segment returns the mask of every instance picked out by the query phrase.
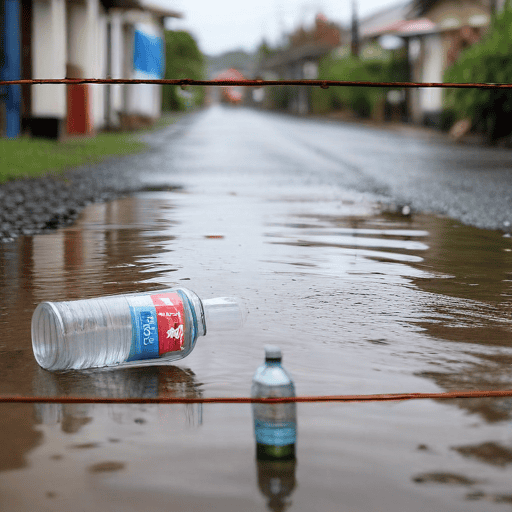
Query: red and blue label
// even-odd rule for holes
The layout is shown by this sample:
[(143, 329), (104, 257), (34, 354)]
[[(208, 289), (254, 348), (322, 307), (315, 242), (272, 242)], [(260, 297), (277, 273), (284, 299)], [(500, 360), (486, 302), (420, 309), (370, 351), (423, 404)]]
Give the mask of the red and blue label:
[(127, 361), (157, 358), (166, 353), (183, 350), (185, 322), (183, 300), (177, 292), (170, 292), (151, 295), (128, 297), (132, 321), (132, 338), (130, 352)]

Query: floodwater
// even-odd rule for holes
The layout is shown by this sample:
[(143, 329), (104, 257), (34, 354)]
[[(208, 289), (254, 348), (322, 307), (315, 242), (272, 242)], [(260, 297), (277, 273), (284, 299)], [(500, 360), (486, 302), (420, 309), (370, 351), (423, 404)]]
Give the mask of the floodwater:
[[(265, 343), (279, 344), (299, 395), (358, 394), (512, 388), (512, 239), (502, 233), (468, 227), (447, 218), (418, 214), (403, 216), (376, 196), (270, 170), (252, 173), (207, 167), (207, 149), (190, 150), (198, 138), (217, 140), (200, 120), (175, 138), (172, 175), (154, 171), (151, 178), (156, 190), (172, 184), (181, 188), (143, 193), (108, 203), (88, 206), (74, 226), (0, 245), (0, 394), (32, 395), (227, 397), (249, 395), (252, 375), (262, 360)], [(296, 462), (266, 463), (256, 461), (250, 404), (168, 405), (0, 404), (0, 509), (12, 511), (40, 510), (185, 511), (217, 510), (364, 511), (498, 511), (512, 508), (512, 398), (441, 401), (429, 400), (383, 403), (300, 403), (297, 407), (298, 432)], [(199, 339), (192, 355), (174, 365), (49, 374), (39, 368), (32, 355), (29, 323), (35, 306), (43, 300), (64, 300), (169, 287), (186, 286), (205, 298), (232, 294), (247, 301), (250, 312), (243, 330), (211, 334)], [(162, 158), (156, 150), (149, 159)]]

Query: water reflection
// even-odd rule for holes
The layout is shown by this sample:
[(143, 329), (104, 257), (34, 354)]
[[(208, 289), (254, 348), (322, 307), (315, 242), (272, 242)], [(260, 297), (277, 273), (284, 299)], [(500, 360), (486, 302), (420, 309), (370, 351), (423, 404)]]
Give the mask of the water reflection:
[(34, 414), (33, 407), (28, 404), (2, 404), (0, 419), (0, 472), (21, 468), (27, 465), (26, 454), (31, 450), (41, 444), (43, 437), (41, 432), (37, 431), (34, 427)]
[[(300, 265), (303, 273), (319, 274), (330, 272), (336, 277), (361, 276), (361, 289), (373, 292), (368, 286), (368, 281), (382, 279), (381, 297), (375, 296), (371, 302), (365, 300), (364, 293), (354, 294), (360, 306), (352, 311), (360, 326), (370, 321), (360, 310), (372, 314), (374, 309), (382, 312), (382, 318), (374, 317), (374, 324), (384, 325), (391, 318), (397, 323), (407, 323), (428, 342), (416, 348), (431, 368), (415, 373), (434, 381), (442, 389), (512, 389), (510, 366), (512, 359), (512, 248), (511, 239), (499, 233), (465, 226), (449, 219), (418, 215), (407, 217), (389, 212), (373, 216), (353, 218), (343, 216), (303, 214), (281, 223), (270, 223), (266, 235), (270, 243), (297, 247), (293, 261), (283, 256), (278, 261), (283, 264)], [(512, 399), (485, 399), (454, 401), (466, 410), (479, 414), (487, 423), (511, 419)], [(369, 341), (398, 349), (397, 341), (389, 341), (389, 332), (383, 329), (381, 337)], [(391, 289), (387, 299), (397, 305), (394, 309), (385, 304), (386, 294), (385, 284), (396, 283), (400, 288)], [(450, 355), (452, 348), (443, 344), (447, 341), (459, 343)], [(416, 293), (413, 300), (403, 292), (412, 288)], [(372, 330), (370, 323), (365, 329)]]
[(291, 503), (290, 497), (296, 485), (295, 473), (296, 469), (296, 434), (297, 430), (296, 403), (269, 404), (265, 403), (256, 403), (252, 405), (254, 429), (254, 435), (256, 443), (256, 457), (258, 480), (258, 485), (262, 493), (268, 500), (267, 505), (269, 509), (275, 512), (283, 512)]
[[(76, 225), (43, 235), (21, 237), (11, 244), (0, 244), (0, 393), (30, 395), (145, 396), (201, 396), (201, 385), (190, 370), (171, 367), (103, 373), (70, 373), (66, 375), (51, 374), (40, 369), (33, 358), (30, 334), (30, 320), (36, 305), (41, 301), (72, 299), (158, 288), (162, 286), (151, 281), (163, 280), (176, 269), (170, 257), (164, 265), (155, 261), (155, 255), (170, 252), (173, 235), (162, 236), (160, 230), (174, 224), (173, 216), (163, 215), (161, 211), (168, 213), (173, 204), (168, 201), (151, 200), (146, 202), (132, 197), (117, 201), (93, 205), (86, 209)], [(138, 406), (112, 406), (108, 408), (108, 417), (103, 419), (101, 407), (76, 404), (43, 404), (32, 406), (3, 404), (0, 424), (2, 438), (0, 472), (27, 466), (27, 457), (45, 438), (55, 426), (66, 435), (78, 434), (94, 422), (124, 424), (131, 422), (137, 425), (146, 420), (147, 412)], [(160, 411), (159, 416), (177, 416), (184, 419), (187, 425), (200, 425), (202, 421), (202, 408), (196, 405)], [(41, 426), (49, 427), (50, 431), (41, 430)]]
[(267, 506), (269, 510), (276, 512), (281, 512), (288, 508), (291, 504), (290, 497), (296, 486), (296, 459), (289, 460), (275, 460), (271, 461), (267, 460), (257, 460), (258, 485), (261, 492), (267, 499)]
[[(0, 248), (0, 393), (94, 396), (233, 396), (246, 394), (250, 368), (263, 343), (279, 341), (290, 354), (290, 364), (302, 394), (358, 393), (500, 388), (512, 388), (511, 281), (511, 239), (435, 217), (375, 214), (357, 217), (336, 213), (335, 206), (317, 207), (322, 213), (311, 215), (316, 203), (293, 203), (306, 213), (290, 213), (289, 203), (254, 200), (250, 194), (205, 193), (130, 198), (86, 209), (78, 225), (48, 235), (22, 238)], [(0, 424), (3, 433), (0, 470), (24, 467), (29, 476), (18, 486), (36, 485), (62, 456), (67, 465), (58, 478), (73, 470), (73, 478), (79, 482), (82, 469), (96, 475), (120, 474), (118, 496), (124, 496), (144, 471), (151, 476), (137, 487), (143, 490), (155, 477), (166, 501), (177, 487), (192, 496), (198, 491), (192, 478), (198, 473), (233, 497), (244, 484), (256, 493), (254, 474), (244, 475), (253, 447), (249, 439), (248, 408), (210, 406), (205, 423), (201, 406), (46, 405), (40, 406), (5, 406)], [(424, 403), (396, 409), (367, 405), (339, 410), (312, 408), (301, 424), (301, 435), (313, 432), (301, 446), (310, 453), (300, 461), (314, 475), (300, 487), (329, 497), (366, 491), (366, 485), (349, 478), (358, 470), (384, 489), (417, 489), (434, 499), (437, 484), (461, 485), (469, 500), (507, 501), (506, 487), (495, 489), (510, 470), (511, 437), (503, 434), (512, 418), (512, 399), (475, 399), (439, 403)], [(241, 335), (208, 338), (186, 361), (192, 370), (182, 367), (152, 367), (51, 374), (37, 368), (30, 345), (30, 318), (37, 302), (152, 289), (190, 278), (192, 288), (211, 296), (244, 292), (252, 306), (249, 321)], [(295, 490), (296, 459), (263, 461), (256, 458), (258, 486), (272, 510), (285, 510)], [(182, 480), (170, 492), (166, 472), (169, 445)], [(2, 471), (5, 490), (18, 479), (18, 473)], [(402, 471), (388, 487), (389, 465)], [(201, 499), (206, 504), (218, 490), (212, 487)], [(204, 217), (205, 203), (212, 211), (225, 213)], [(225, 238), (213, 240), (203, 236), (222, 232)], [(422, 442), (432, 450), (414, 450)], [(337, 487), (339, 474), (349, 477)], [(240, 224), (228, 224), (235, 215)]]
[[(0, 244), (0, 368), (4, 370), (0, 385), (0, 393), (31, 393), (30, 376), (37, 366), (32, 354), (30, 327), (32, 313), (39, 302), (77, 299), (116, 293), (142, 291), (160, 286), (151, 282), (162, 279), (177, 268), (170, 262), (160, 264), (154, 260), (155, 255), (169, 252), (163, 245), (172, 242), (172, 235), (164, 237), (155, 231), (155, 227), (164, 224), (158, 213), (159, 205), (164, 209), (169, 209), (169, 201), (162, 205), (157, 201), (152, 201), (153, 214), (147, 224), (143, 224), (140, 217), (145, 215), (149, 205), (132, 197), (110, 203), (98, 204), (86, 209), (79, 222), (78, 226), (62, 229), (50, 234), (18, 238), (13, 244)], [(164, 225), (173, 224), (171, 218)], [(11, 364), (14, 359), (19, 360), (17, 364)]]
[[(53, 373), (37, 368), (33, 384), (34, 394), (42, 396), (82, 396), (107, 398), (126, 397), (154, 398), (159, 397), (196, 398), (202, 397), (202, 384), (197, 381), (193, 372), (189, 369), (172, 366), (151, 366), (140, 368), (102, 369), (81, 372)], [(38, 422), (47, 425), (60, 425), (63, 432), (76, 433), (93, 420), (96, 406), (92, 404), (68, 404), (43, 403), (34, 405)], [(138, 405), (110, 404), (107, 408), (113, 421), (120, 424), (133, 422), (141, 424), (146, 423), (143, 417), (147, 411), (147, 405)], [(183, 404), (184, 412), (187, 424), (197, 426), (202, 425), (203, 415), (202, 404)]]
[[(442, 279), (421, 278), (412, 280), (418, 288), (437, 297), (446, 297), (432, 308), (431, 317), (443, 318), (443, 321), (421, 320), (417, 322), (431, 337), (459, 343), (471, 350), (472, 360), (462, 365), (454, 364), (439, 371), (426, 371), (419, 374), (434, 380), (441, 387), (447, 390), (462, 389), (512, 389), (512, 376), (510, 372), (512, 340), (512, 283), (510, 271), (512, 265), (511, 240), (497, 232), (475, 229), (446, 220), (433, 224), (431, 230), (435, 230), (430, 239), (431, 250), (426, 254), (424, 265), (435, 268), (450, 278)], [(453, 401), (460, 407), (483, 418), (486, 422), (493, 423), (512, 420), (512, 398), (496, 399), (475, 399)]]

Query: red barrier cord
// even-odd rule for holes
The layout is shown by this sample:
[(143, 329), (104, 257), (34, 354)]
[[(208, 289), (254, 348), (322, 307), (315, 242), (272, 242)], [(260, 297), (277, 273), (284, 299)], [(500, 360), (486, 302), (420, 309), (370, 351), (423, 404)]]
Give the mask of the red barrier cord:
[(364, 87), (409, 88), (460, 88), (507, 89), (512, 88), (512, 83), (467, 83), (411, 82), (384, 82), (362, 81), (316, 80), (205, 80), (179, 79), (114, 79), (108, 78), (104, 79), (90, 78), (66, 78), (62, 79), (25, 79), (5, 81), (0, 81), (0, 86), (17, 85), (66, 84), (70, 85), (83, 84), (151, 84), (189, 86), (232, 86), (251, 87), (274, 86), (318, 86), (322, 88), (355, 86)]
[(87, 404), (174, 404), (215, 403), (278, 403), (301, 402), (366, 402), (395, 401), (419, 399), (444, 399), (512, 397), (512, 389), (510, 390), (492, 390), (458, 391), (431, 393), (409, 393), (387, 394), (353, 395), (301, 396), (295, 397), (271, 398), (232, 397), (192, 398), (168, 397), (129, 397), (125, 398), (113, 397), (79, 397), (75, 396), (55, 397), (33, 396), (0, 396), (0, 403), (55, 403), (70, 404), (74, 403)]

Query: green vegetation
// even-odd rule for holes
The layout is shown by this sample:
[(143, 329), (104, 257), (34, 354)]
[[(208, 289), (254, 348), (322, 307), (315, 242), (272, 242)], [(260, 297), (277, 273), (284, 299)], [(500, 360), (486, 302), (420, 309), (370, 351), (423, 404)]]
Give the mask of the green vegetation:
[(253, 70), (256, 66), (258, 58), (258, 53), (249, 53), (243, 50), (235, 50), (222, 53), (221, 55), (206, 57), (206, 65), (208, 69), (208, 76), (212, 79), (221, 72), (228, 69), (233, 68), (242, 73), (245, 77), (250, 78), (252, 74)]
[[(512, 44), (512, 3), (508, 0), (502, 12), (496, 15), (487, 33), (481, 41), (473, 45), (464, 51), (456, 62), (445, 72), (444, 81), (466, 83), (477, 82), (500, 83), (510, 83), (512, 79), (512, 58), (510, 52)], [(512, 125), (509, 120), (512, 113), (512, 93), (504, 89), (448, 89), (445, 98), (445, 106), (444, 115), (446, 128), (455, 121), (465, 118), (471, 118), (474, 128), (486, 135), (489, 143), (494, 143), (500, 138), (512, 134)]]
[(13, 139), (0, 138), (0, 182), (21, 177), (35, 177), (43, 175), (49, 172), (61, 172), (69, 168), (89, 163), (96, 163), (108, 157), (137, 152), (147, 148), (146, 144), (136, 140), (133, 134), (121, 133), (101, 133), (93, 137), (74, 138), (61, 142), (42, 139), (21, 138)]
[[(385, 51), (377, 45), (365, 48), (360, 57), (355, 57), (351, 55), (345, 55), (339, 58), (330, 54), (323, 58), (319, 67), (319, 79), (332, 80), (361, 81), (405, 81), (407, 77), (407, 62), (403, 50)], [(382, 104), (389, 89), (361, 87), (332, 87), (327, 90), (316, 88), (312, 89), (312, 97), (313, 109), (315, 113), (323, 113), (335, 110), (350, 109), (363, 118), (371, 117), (377, 107)]]
[[(166, 59), (165, 79), (178, 79), (189, 78), (195, 80), (199, 80), (204, 79), (204, 58), (192, 36), (187, 31), (165, 31)], [(191, 87), (185, 90), (178, 86), (165, 86), (164, 84), (162, 94), (162, 107), (164, 111), (178, 111), (202, 105), (204, 101), (205, 95), (204, 87)]]

